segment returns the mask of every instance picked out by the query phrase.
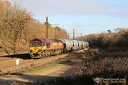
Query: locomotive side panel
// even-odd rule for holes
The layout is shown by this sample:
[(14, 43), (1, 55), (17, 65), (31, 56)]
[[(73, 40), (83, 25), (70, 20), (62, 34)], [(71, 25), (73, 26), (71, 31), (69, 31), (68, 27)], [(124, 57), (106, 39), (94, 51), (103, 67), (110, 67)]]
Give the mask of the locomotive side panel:
[(59, 54), (63, 52), (63, 47), (64, 47), (62, 42), (58, 40), (54, 40), (52, 51), (53, 49), (55, 52), (55, 54)]
[(64, 45), (63, 47), (63, 42), (62, 42), (59, 40), (54, 40), (53, 47), (53, 49), (63, 49)]

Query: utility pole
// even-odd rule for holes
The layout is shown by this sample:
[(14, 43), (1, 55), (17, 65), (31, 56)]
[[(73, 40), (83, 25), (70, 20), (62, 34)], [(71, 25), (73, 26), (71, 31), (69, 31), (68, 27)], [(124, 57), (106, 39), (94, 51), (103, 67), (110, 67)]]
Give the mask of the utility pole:
[(73, 39), (75, 39), (75, 29), (73, 29)]
[(83, 40), (82, 37), (82, 32), (81, 35), (81, 40)]
[(48, 17), (46, 17), (46, 23), (45, 21), (46, 27), (46, 39), (48, 39), (48, 24), (49, 26), (48, 21)]

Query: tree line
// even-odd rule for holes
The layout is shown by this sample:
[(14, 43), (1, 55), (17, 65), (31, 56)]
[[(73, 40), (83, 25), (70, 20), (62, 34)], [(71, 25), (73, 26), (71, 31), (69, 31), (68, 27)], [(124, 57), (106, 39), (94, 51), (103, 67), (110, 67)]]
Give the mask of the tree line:
[[(15, 43), (17, 50), (16, 49), (17, 53), (19, 49), (20, 52), (20, 49), (25, 48), (28, 52), (29, 45), (29, 41), (34, 38), (46, 38), (46, 28), (45, 23), (41, 23), (41, 22), (33, 18), (33, 17), (30, 12), (29, 12), (25, 9), (19, 7), (21, 6), (16, 4), (12, 5), (10, 2), (6, 0), (5, 1), (1, 0), (0, 1), (0, 35), (1, 33), (0, 40), (0, 47), (4, 49), (8, 54), (12, 54), (12, 52), (14, 49), (14, 45)], [(56, 38), (68, 38), (67, 32), (63, 29), (59, 27), (58, 26), (54, 27), (49, 24), (49, 32), (48, 34), (50, 39), (54, 39), (55, 37), (56, 36)], [(56, 31), (56, 35), (55, 34)]]
[(95, 34), (91, 34), (83, 37), (84, 40), (88, 41), (91, 47), (99, 47), (104, 49), (108, 48), (112, 48), (111, 49), (116, 47), (121, 48), (127, 48), (128, 46), (128, 29), (126, 28), (119, 28), (115, 29), (113, 30), (115, 31), (107, 30), (106, 34), (105, 32), (103, 33)]

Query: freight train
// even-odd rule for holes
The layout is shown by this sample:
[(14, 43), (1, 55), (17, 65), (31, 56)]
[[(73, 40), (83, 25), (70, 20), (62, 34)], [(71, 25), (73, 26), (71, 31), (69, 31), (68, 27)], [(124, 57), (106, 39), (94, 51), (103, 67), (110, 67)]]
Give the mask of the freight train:
[(89, 43), (85, 41), (76, 40), (64, 39), (42, 39), (34, 38), (36, 39), (32, 39), (30, 42), (30, 54), (31, 58), (40, 58), (49, 56), (63, 53), (71, 52), (75, 50), (88, 49), (89, 47)]

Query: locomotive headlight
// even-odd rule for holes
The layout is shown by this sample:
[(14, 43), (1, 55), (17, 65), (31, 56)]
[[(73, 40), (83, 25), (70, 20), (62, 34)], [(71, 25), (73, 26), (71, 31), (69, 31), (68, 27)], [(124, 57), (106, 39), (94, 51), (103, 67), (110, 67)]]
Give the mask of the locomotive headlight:
[(42, 47), (45, 49), (46, 49), (46, 46)]

